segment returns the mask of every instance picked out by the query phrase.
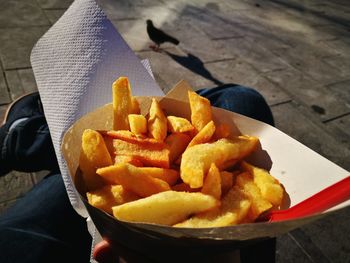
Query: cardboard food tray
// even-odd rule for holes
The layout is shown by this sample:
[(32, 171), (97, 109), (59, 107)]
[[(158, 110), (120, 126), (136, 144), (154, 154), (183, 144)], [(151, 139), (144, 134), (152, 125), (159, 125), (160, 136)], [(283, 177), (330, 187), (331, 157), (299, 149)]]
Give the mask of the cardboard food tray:
[[(112, 126), (112, 105), (108, 104), (86, 115), (76, 122), (65, 134), (62, 145), (63, 155), (74, 183), (92, 219), (100, 233), (105, 238), (130, 246), (138, 246), (141, 250), (148, 251), (155, 248), (162, 248), (164, 252), (169, 245), (183, 249), (199, 249), (203, 250), (206, 246), (210, 246), (211, 250), (230, 248), (234, 247), (238, 248), (259, 240), (277, 236), (290, 231), (339, 209), (346, 207), (350, 204), (350, 200), (336, 206), (323, 213), (299, 219), (270, 223), (253, 223), (227, 227), (195, 229), (189, 228), (177, 228), (150, 224), (122, 222), (87, 203), (85, 192), (86, 193), (78, 166), (82, 132), (87, 128), (101, 130), (109, 130)], [(346, 177), (350, 173), (321, 156), (277, 129), (269, 125), (241, 115), (221, 109), (213, 107), (213, 116), (215, 123), (224, 123), (229, 124), (233, 135), (244, 134), (259, 137), (261, 146), (248, 160), (252, 163), (267, 170), (282, 183), (287, 193), (282, 204), (282, 209), (290, 207), (302, 201), (330, 185)], [(185, 81), (181, 81), (166, 97), (160, 99), (161, 107), (165, 109), (168, 114), (189, 118), (190, 110), (187, 100), (187, 91), (190, 87)], [(141, 113), (147, 113), (151, 98), (147, 97), (137, 97), (141, 105)]]

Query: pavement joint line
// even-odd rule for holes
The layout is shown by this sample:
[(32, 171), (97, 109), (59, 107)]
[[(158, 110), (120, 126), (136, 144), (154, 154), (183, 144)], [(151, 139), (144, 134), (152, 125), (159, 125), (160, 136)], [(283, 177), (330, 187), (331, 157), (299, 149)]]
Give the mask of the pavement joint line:
[(271, 107), (274, 107), (290, 103), (294, 100), (291, 99), (286, 100), (281, 102), (279, 102), (272, 104), (268, 105)]
[(233, 39), (244, 38), (244, 36), (227, 36), (229, 37), (223, 37), (211, 38), (209, 39), (213, 41), (226, 40)]
[(21, 29), (36, 28), (44, 28), (51, 27), (51, 23), (50, 22), (47, 24), (41, 25), (37, 25), (21, 26), (1, 26), (0, 24), (0, 30), (3, 29)]
[(66, 8), (60, 8), (54, 7), (51, 7), (47, 8), (40, 8), (43, 10), (66, 10), (70, 7)]
[[(0, 69), (1, 69), (4, 80), (6, 87), (6, 91), (7, 89), (8, 96), (11, 102), (13, 101), (11, 95), (10, 87), (7, 79), (6, 76), (3, 63), (1, 59), (0, 60)], [(9, 105), (6, 103), (2, 104), (0, 105)]]
[[(139, 20), (143, 20), (145, 19), (138, 18), (134, 18), (130, 17), (132, 18), (117, 18), (109, 19), (113, 22), (114, 21), (132, 21)], [(107, 16), (108, 18), (108, 15)]]
[(12, 71), (19, 70), (32, 69), (32, 67), (18, 67), (16, 68), (12, 68), (6, 69), (3, 71)]
[(334, 117), (321, 121), (325, 124), (330, 122), (344, 117), (350, 115), (350, 112), (348, 112), (343, 114), (342, 114), (335, 117)]
[(209, 64), (211, 64), (219, 62), (223, 62), (237, 60), (237, 57), (233, 58), (227, 58), (215, 60), (212, 60), (205, 62), (204, 61), (204, 65)]
[(0, 201), (0, 204), (3, 204), (7, 202), (15, 201), (21, 198), (20, 196), (17, 197), (9, 199), (4, 199)]
[(344, 80), (343, 80), (335, 82), (325, 85), (327, 88), (331, 88), (331, 86), (345, 82), (346, 82), (350, 81), (350, 79), (346, 79)]

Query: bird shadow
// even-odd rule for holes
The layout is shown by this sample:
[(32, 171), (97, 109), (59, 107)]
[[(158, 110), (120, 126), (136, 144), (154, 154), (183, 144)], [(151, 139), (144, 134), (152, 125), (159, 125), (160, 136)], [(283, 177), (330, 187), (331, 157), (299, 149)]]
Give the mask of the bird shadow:
[(212, 76), (212, 74), (206, 69), (204, 64), (201, 60), (201, 59), (197, 57), (190, 53), (189, 52), (186, 56), (182, 56), (174, 54), (166, 50), (162, 51), (167, 54), (169, 56), (176, 62), (184, 67), (197, 74), (213, 82), (217, 85), (221, 85), (224, 84), (224, 83)]

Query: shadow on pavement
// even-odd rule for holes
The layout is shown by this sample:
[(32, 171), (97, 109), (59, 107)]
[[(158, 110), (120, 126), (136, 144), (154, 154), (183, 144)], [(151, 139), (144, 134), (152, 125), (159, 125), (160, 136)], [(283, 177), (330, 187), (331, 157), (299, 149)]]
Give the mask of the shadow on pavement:
[(197, 57), (190, 53), (187, 54), (187, 56), (180, 56), (172, 53), (166, 50), (162, 50), (175, 61), (179, 64), (193, 72), (209, 80), (214, 82), (216, 85), (220, 85), (224, 84), (224, 83), (217, 79), (213, 77), (211, 73), (205, 68), (204, 64), (201, 60), (201, 59)]

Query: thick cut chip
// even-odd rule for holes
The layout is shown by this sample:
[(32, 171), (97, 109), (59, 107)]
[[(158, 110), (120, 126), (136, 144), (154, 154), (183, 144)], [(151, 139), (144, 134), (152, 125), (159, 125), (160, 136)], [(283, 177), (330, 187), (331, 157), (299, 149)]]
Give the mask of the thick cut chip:
[(212, 163), (208, 172), (205, 178), (201, 192), (204, 194), (206, 194), (210, 195), (219, 200), (220, 200), (221, 196), (221, 178), (219, 169), (216, 167), (215, 163)]
[(191, 122), (192, 124), (195, 128), (198, 133), (206, 124), (212, 120), (212, 114), (210, 102), (209, 100), (203, 97), (192, 91), (188, 91), (188, 96), (190, 104), (191, 112)]
[(167, 121), (168, 131), (172, 132), (173, 133), (180, 133), (193, 131), (194, 129), (193, 125), (186, 119), (181, 117), (171, 116), (167, 116)]
[(121, 185), (107, 185), (103, 187), (93, 191), (86, 193), (89, 204), (106, 212), (112, 214), (112, 207), (114, 206), (123, 204), (141, 198), (131, 191), (126, 189)]
[(201, 193), (194, 193), (170, 191), (160, 193), (150, 196), (151, 197), (141, 199), (118, 206), (113, 207), (113, 214), (117, 219), (125, 221), (149, 223), (164, 225), (172, 225), (182, 221), (192, 214), (202, 212), (214, 208), (219, 205), (219, 201), (212, 197)]
[(221, 187), (222, 195), (224, 195), (232, 188), (233, 184), (233, 173), (226, 171), (222, 171), (221, 173), (220, 171), (221, 181)]
[(211, 163), (215, 163), (218, 168), (222, 164), (230, 160), (239, 160), (245, 157), (255, 149), (258, 143), (258, 138), (246, 136), (239, 136), (233, 139), (221, 139), (215, 142), (196, 145), (186, 149), (182, 156), (180, 171), (180, 174), (183, 181), (191, 186), (191, 188), (203, 187), (203, 180), (204, 176), (209, 170)]
[(149, 113), (148, 124), (148, 128), (149, 136), (159, 141), (163, 141), (166, 138), (167, 134), (167, 119), (157, 100), (153, 97)]
[(198, 214), (180, 223), (175, 225), (175, 227), (199, 228), (216, 227), (221, 227), (239, 224), (239, 223), (243, 221), (247, 215), (251, 205), (251, 203), (247, 195), (237, 187), (233, 187), (222, 199), (221, 203), (221, 207), (210, 211)]
[(218, 125), (217, 124), (213, 138), (217, 140), (219, 139), (226, 138), (230, 135), (230, 128), (227, 124), (223, 123)]
[(239, 174), (236, 179), (236, 185), (237, 185), (248, 195), (250, 199), (252, 204), (249, 213), (249, 218), (254, 221), (259, 215), (268, 210), (272, 207), (272, 204), (261, 195), (261, 191), (255, 183), (253, 178), (249, 173), (245, 172), (240, 174)]
[(119, 130), (117, 131), (111, 130), (109, 131), (100, 131), (101, 133), (114, 139), (118, 139), (133, 143), (142, 144), (148, 144), (163, 145), (162, 142), (160, 142), (152, 138), (149, 138), (142, 134), (136, 134), (130, 131), (124, 130)]
[(146, 134), (147, 132), (147, 121), (145, 117), (145, 116), (138, 114), (129, 114), (128, 117), (129, 124), (130, 126), (130, 130), (132, 133), (139, 134)]
[(141, 167), (145, 166), (143, 164), (137, 157), (125, 155), (116, 155), (114, 159), (115, 160), (114, 164), (123, 163), (128, 163), (133, 165), (137, 167)]
[(133, 143), (118, 139), (114, 139), (113, 143), (115, 150), (116, 155), (125, 155), (132, 156), (138, 159), (147, 166), (152, 166), (165, 168), (169, 168), (169, 150), (165, 143)]
[(173, 163), (177, 158), (181, 156), (181, 155), (187, 147), (191, 139), (187, 134), (179, 133), (173, 133), (166, 137), (165, 143), (168, 145), (170, 153), (169, 154), (169, 159), (170, 163)]
[(145, 197), (161, 192), (166, 191), (171, 189), (168, 183), (162, 180), (153, 177), (147, 174), (140, 172), (141, 168), (128, 164), (122, 163), (98, 169), (97, 174), (112, 184), (119, 184), (135, 193), (141, 197)]
[(92, 190), (96, 189), (100, 187), (104, 184), (102, 179), (96, 175), (96, 169), (102, 167), (107, 166), (112, 164), (112, 160), (103, 138), (101, 134), (96, 131), (90, 129), (86, 129), (83, 133), (82, 138), (82, 145), (80, 155), (79, 166), (87, 188), (88, 190)]
[(269, 174), (269, 172), (263, 169), (254, 166), (248, 163), (243, 161), (241, 165), (244, 170), (248, 172), (253, 176), (254, 180), (254, 182), (259, 188), (263, 197), (273, 204), (275, 206), (280, 206), (282, 202), (284, 191), (278, 180)]
[(113, 124), (113, 130), (129, 130), (128, 116), (133, 110), (132, 96), (131, 91), (130, 84), (127, 77), (120, 77), (114, 82), (112, 86), (113, 102), (113, 111), (114, 115)]
[(140, 175), (143, 174), (151, 176), (162, 180), (166, 182), (170, 185), (174, 185), (180, 177), (180, 175), (178, 171), (173, 169), (169, 169), (154, 167), (140, 167), (138, 170), (138, 171)]
[(189, 147), (191, 147), (198, 144), (206, 143), (210, 141), (215, 131), (215, 125), (213, 121), (210, 121), (193, 137), (188, 146)]

